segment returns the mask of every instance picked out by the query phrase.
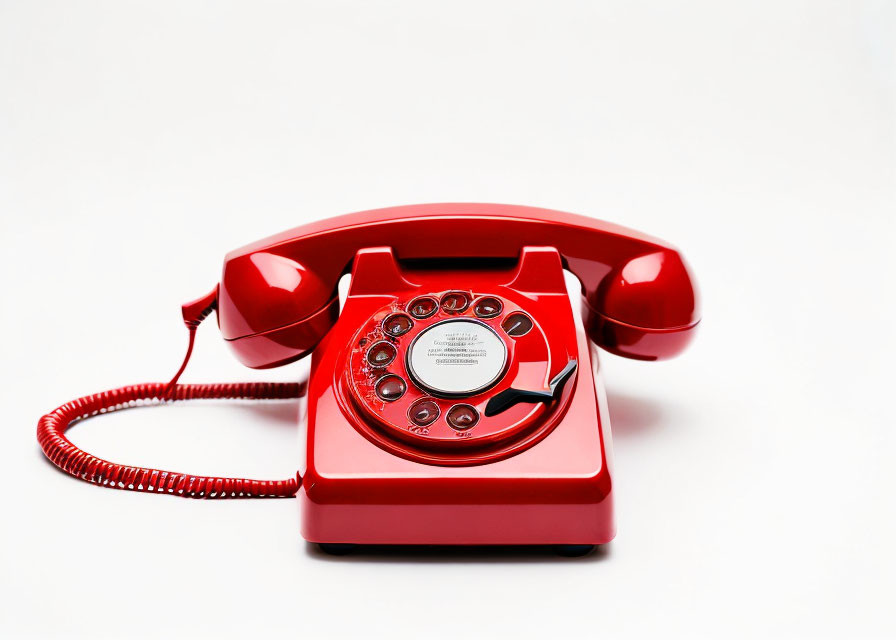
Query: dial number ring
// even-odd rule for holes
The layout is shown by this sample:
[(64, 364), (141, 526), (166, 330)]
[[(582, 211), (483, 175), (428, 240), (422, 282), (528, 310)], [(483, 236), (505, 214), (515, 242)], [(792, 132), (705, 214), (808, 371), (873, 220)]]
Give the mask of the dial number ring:
[[(533, 316), (509, 298), (487, 291), (449, 291), (420, 293), (383, 306), (357, 331), (349, 346), (343, 378), (346, 397), (359, 414), (354, 426), (376, 443), (407, 457), (436, 459), (438, 464), (475, 464), (477, 459), (489, 457), (497, 449), (508, 449), (530, 437), (549, 409), (545, 404), (519, 404), (495, 416), (485, 417), (484, 408), (493, 395), (523, 379), (530, 385), (543, 385), (550, 372), (552, 356), (545, 334), (533, 319), (531, 330), (521, 337), (510, 336), (502, 327), (502, 321), (511, 313)], [(470, 343), (457, 342), (456, 331), (451, 332), (453, 342), (440, 346), (449, 350), (440, 355), (468, 357), (471, 352), (482, 358), (482, 336), (491, 336), (485, 351), (493, 350), (498, 359), (498, 375), (489, 375), (484, 384), (472, 380), (466, 389), (435, 389), (427, 377), (414, 369), (411, 356), (418, 339), (440, 325), (458, 329), (472, 329)], [(384, 366), (374, 366), (368, 357), (368, 352), (384, 343), (395, 349), (396, 355)], [(409, 317), (410, 327), (396, 335), (389, 322), (397, 316)], [(461, 312), (456, 304), (447, 309), (439, 302), (460, 292), (466, 301)], [(395, 382), (392, 376), (404, 383), (399, 396), (397, 382), (383, 393), (383, 379)], [(432, 304), (437, 307), (426, 318)], [(459, 371), (473, 371), (460, 365)]]

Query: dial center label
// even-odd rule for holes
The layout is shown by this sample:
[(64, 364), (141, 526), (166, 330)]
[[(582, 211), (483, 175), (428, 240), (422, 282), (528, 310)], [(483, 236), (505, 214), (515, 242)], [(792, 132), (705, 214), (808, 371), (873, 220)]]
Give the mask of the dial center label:
[(408, 352), (408, 368), (413, 377), (423, 386), (436, 393), (455, 395), (470, 395), (488, 387), (500, 377), (506, 363), (507, 349), (500, 337), (489, 327), (477, 321), (459, 319), (444, 321), (434, 325), (418, 335)]

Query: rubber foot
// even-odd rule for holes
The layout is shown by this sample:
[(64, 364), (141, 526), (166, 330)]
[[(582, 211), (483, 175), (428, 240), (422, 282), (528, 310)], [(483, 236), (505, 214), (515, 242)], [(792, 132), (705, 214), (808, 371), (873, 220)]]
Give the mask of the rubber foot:
[(327, 554), (339, 556), (349, 554), (355, 549), (356, 545), (352, 543), (319, 543), (320, 550)]
[(590, 553), (595, 549), (595, 545), (580, 544), (582, 545), (555, 545), (554, 548), (555, 553), (561, 556), (568, 557), (581, 557)]

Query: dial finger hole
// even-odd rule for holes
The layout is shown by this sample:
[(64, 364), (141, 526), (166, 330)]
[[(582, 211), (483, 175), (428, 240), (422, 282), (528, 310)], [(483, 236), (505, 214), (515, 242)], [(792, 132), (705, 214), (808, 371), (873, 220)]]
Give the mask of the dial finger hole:
[(408, 332), (413, 327), (413, 323), (409, 316), (401, 313), (396, 313), (385, 318), (382, 325), (385, 332), (394, 337), (398, 337)]
[(477, 300), (474, 305), (474, 313), (477, 317), (484, 318), (489, 318), (494, 317), (500, 314), (503, 308), (501, 301), (494, 297), (490, 296), (485, 296)]
[(407, 388), (405, 381), (399, 376), (393, 374), (389, 374), (382, 377), (376, 382), (375, 389), (376, 394), (382, 401), (391, 402), (396, 400), (403, 396)]
[(426, 318), (434, 314), (438, 308), (438, 303), (436, 299), (430, 296), (422, 296), (411, 301), (411, 302), (408, 306), (409, 313), (416, 318), (421, 319)]
[(454, 405), (447, 413), (446, 420), (451, 427), (457, 430), (465, 430), (471, 428), (477, 424), (479, 420), (479, 413), (471, 406), (467, 404)]
[(466, 293), (458, 291), (446, 293), (441, 299), (441, 307), (445, 312), (454, 314), (461, 313), (467, 309), (470, 303), (470, 298)]
[(532, 329), (533, 325), (532, 319), (524, 313), (516, 312), (507, 316), (501, 325), (503, 330), (511, 337), (519, 337), (525, 335)]
[(367, 352), (366, 357), (367, 361), (371, 366), (380, 368), (389, 365), (395, 358), (397, 354), (397, 350), (395, 346), (388, 342), (384, 341), (380, 341), (373, 344)]
[(426, 426), (433, 423), (438, 417), (440, 412), (437, 404), (431, 400), (423, 399), (415, 403), (410, 409), (408, 413), (409, 419), (415, 424), (419, 426)]

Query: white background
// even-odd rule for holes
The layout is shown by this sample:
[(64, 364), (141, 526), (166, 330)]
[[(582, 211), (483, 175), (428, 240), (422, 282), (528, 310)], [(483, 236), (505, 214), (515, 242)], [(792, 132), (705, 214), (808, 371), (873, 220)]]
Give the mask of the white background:
[[(1, 389), (0, 634), (5, 637), (546, 638), (555, 637), (893, 637), (894, 574), (894, 257), (896, 196), (896, 5), (885, 2), (618, 3), (530, 2), (0, 2)], [(660, 365), (604, 357), (615, 443), (619, 537), (601, 553), (580, 561), (533, 553), (374, 554), (335, 559), (321, 555), (299, 538), (295, 500), (204, 502), (100, 489), (59, 474), (41, 458), (33, 433), (39, 415), (74, 397), (131, 382), (167, 380), (179, 362), (186, 342), (178, 305), (212, 288), (227, 250), (306, 221), (379, 206), (436, 201), (478, 201), (529, 204), (594, 215), (657, 235), (681, 246), (698, 276), (704, 298), (704, 324), (692, 350)], [(281, 479), (298, 467), (294, 405), (211, 404), (129, 411), (84, 422), (71, 432), (77, 445), (114, 460), (193, 472)], [(268, 372), (246, 371), (230, 356), (211, 323), (203, 329), (185, 381), (299, 379), (303, 364)]]

